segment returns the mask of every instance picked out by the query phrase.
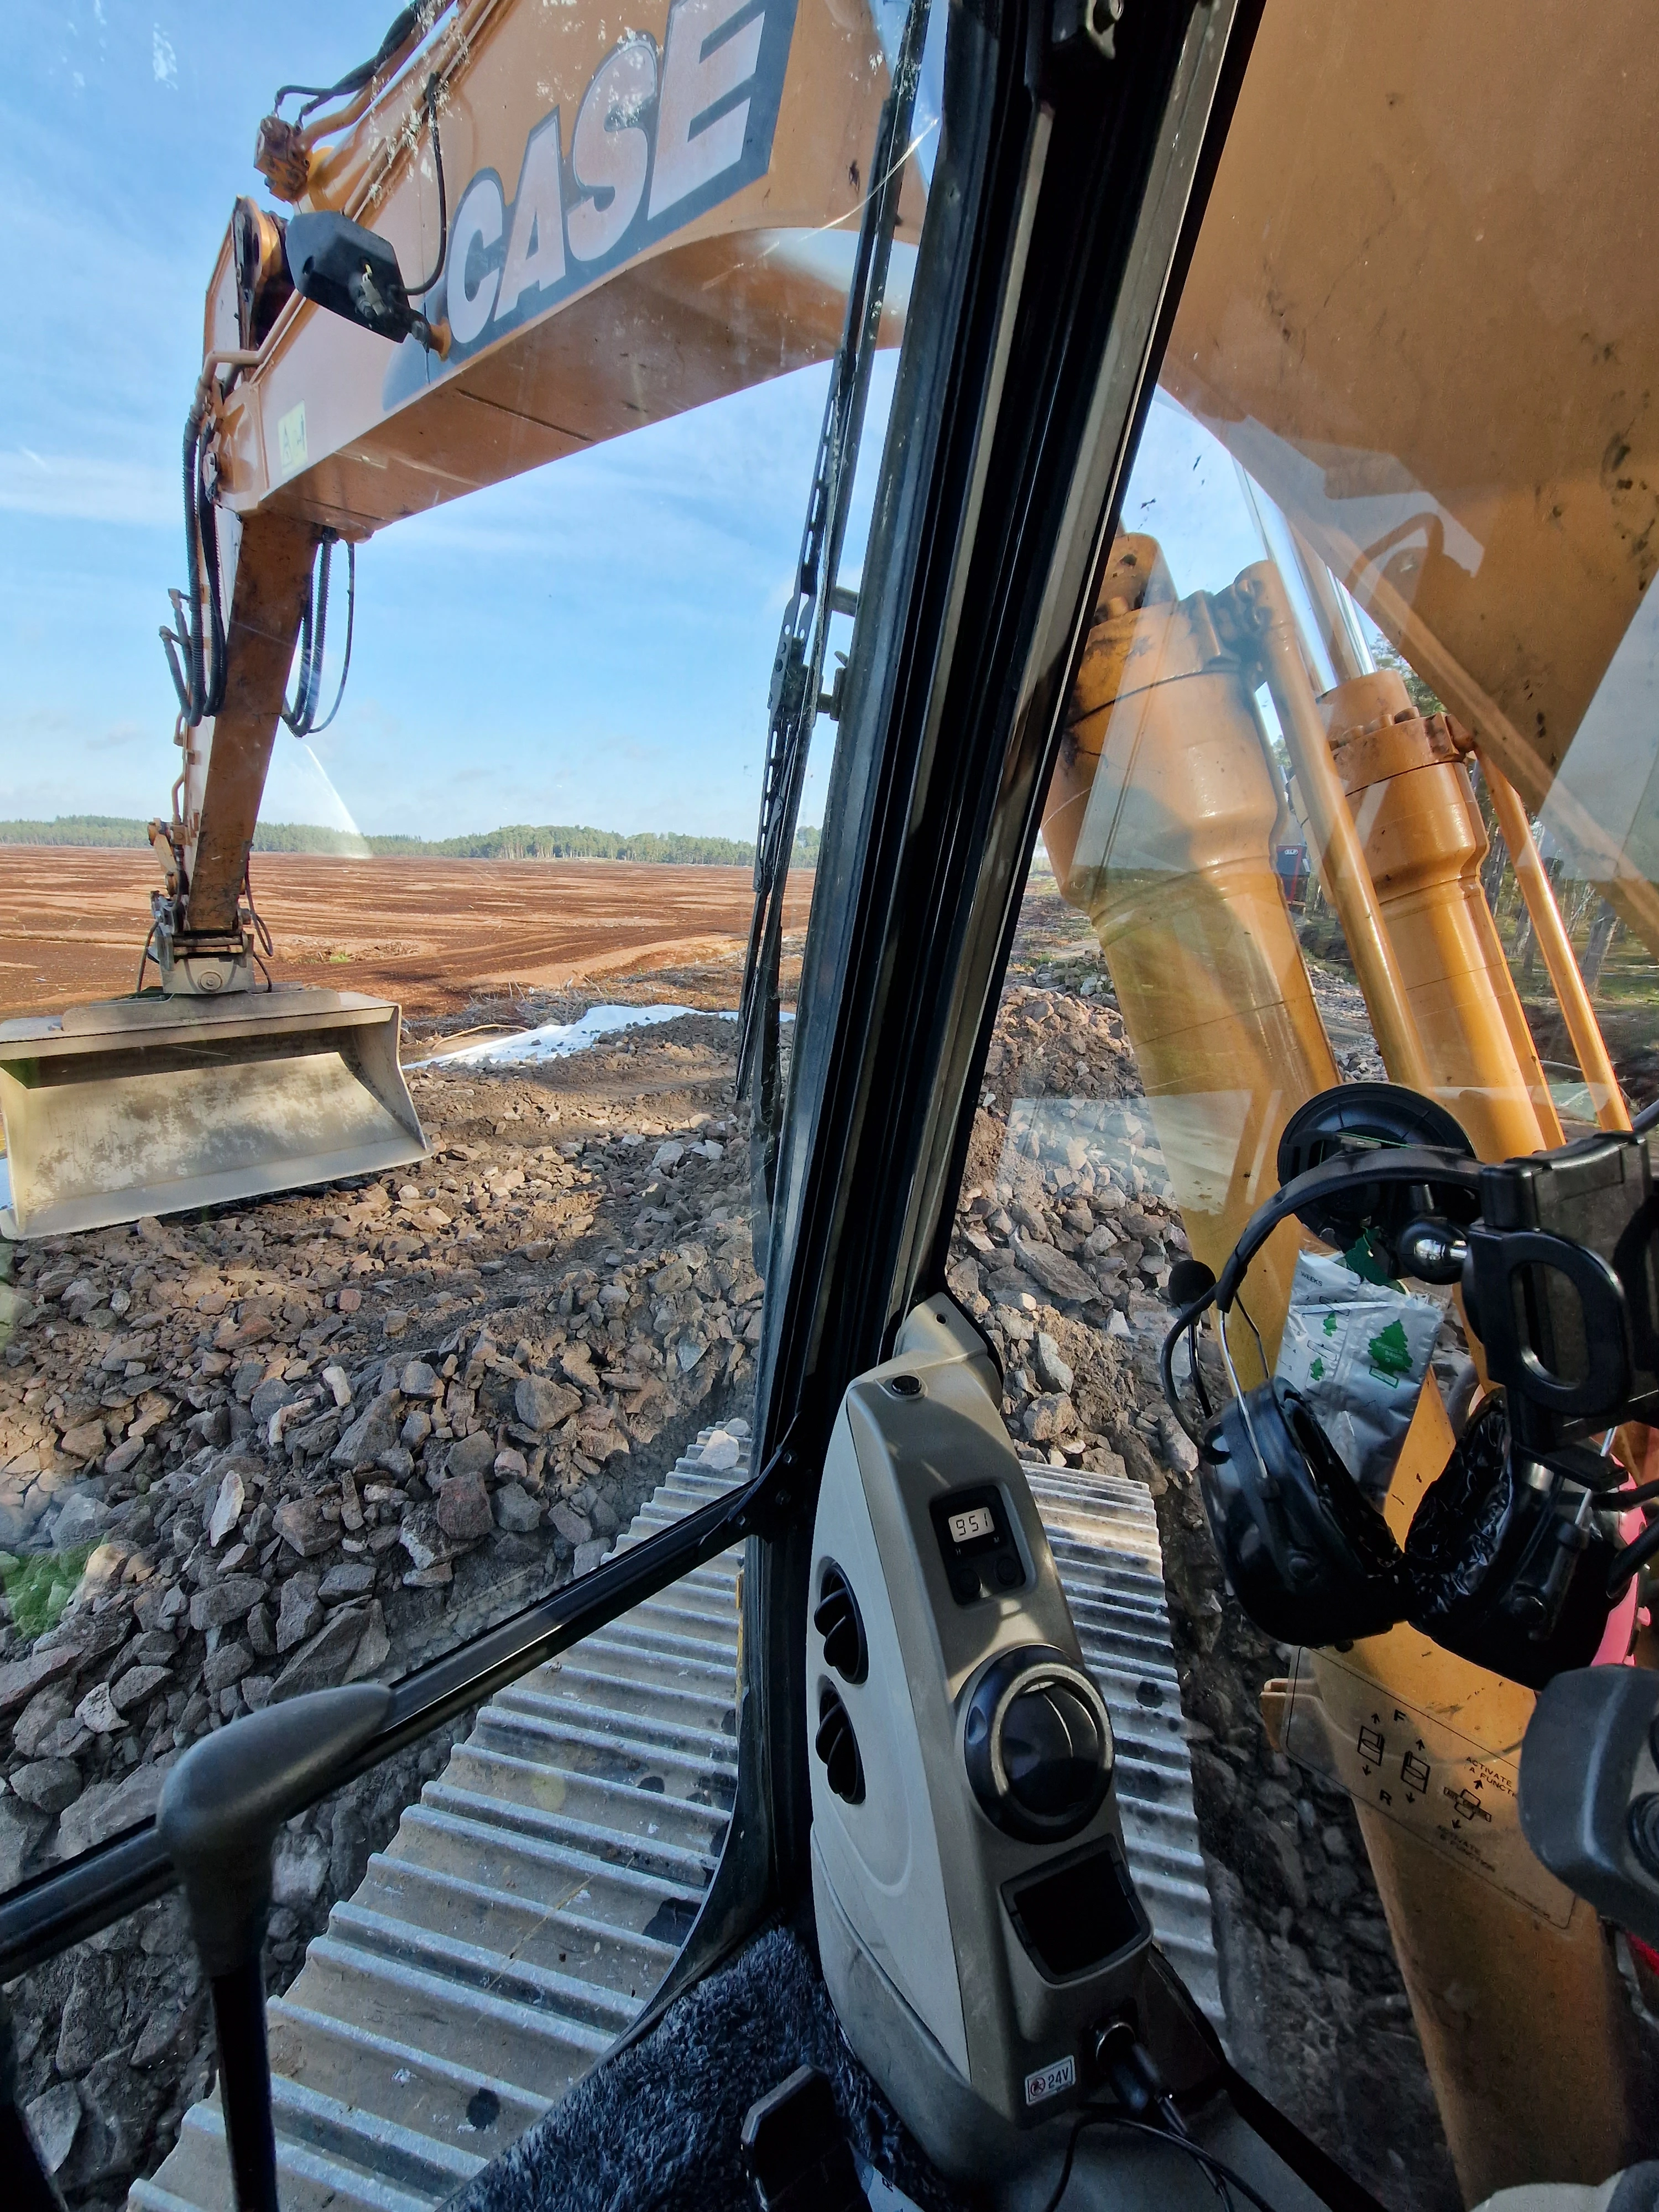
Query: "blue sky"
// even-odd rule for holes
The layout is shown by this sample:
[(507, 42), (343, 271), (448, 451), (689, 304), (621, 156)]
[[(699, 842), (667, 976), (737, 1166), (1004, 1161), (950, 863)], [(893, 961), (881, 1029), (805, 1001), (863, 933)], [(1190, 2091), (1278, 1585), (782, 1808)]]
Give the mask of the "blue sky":
[[(9, 308), (0, 338), (6, 402), (0, 434), (0, 817), (161, 811), (174, 769), (172, 695), (155, 635), (184, 568), (177, 462), (182, 420), (199, 359), (203, 291), (235, 194), (261, 188), (249, 160), (258, 119), (284, 79), (328, 82), (374, 48), (392, 8), (302, 0), (277, 9), (186, 3), (143, 15), (112, 0), (10, 0), (6, 78), (0, 84), (0, 278)], [(768, 384), (383, 532), (359, 553), (357, 643), (345, 705), (311, 760), (284, 731), (267, 796), (266, 819), (353, 820), (366, 830), (440, 835), (525, 820), (753, 836), (771, 661), (795, 556), (828, 374), (822, 368)], [(1259, 550), (1224, 455), (1194, 423), (1158, 407), (1124, 519), (1165, 535), (1180, 586), (1224, 582)], [(878, 362), (852, 543), (855, 567), (896, 356)], [(832, 732), (822, 724), (803, 816), (818, 817)]]
[[(327, 82), (377, 45), (389, 6), (182, 7), (143, 16), (109, 0), (26, 1), (9, 21), (9, 70), (0, 92), (0, 279), (13, 306), (0, 338), (7, 400), (0, 437), (0, 630), (7, 680), (0, 706), (0, 816), (158, 811), (173, 774), (172, 694), (155, 636), (184, 567), (176, 456), (199, 354), (203, 290), (235, 193), (261, 187), (249, 161), (256, 123), (285, 77)], [(346, 806), (363, 829), (437, 835), (520, 819), (753, 836), (770, 666), (799, 534), (827, 382), (823, 368), (765, 386), (385, 532), (359, 553), (357, 642), (345, 706), (315, 750)], [(328, 788), (283, 732), (266, 817), (325, 817)], [(870, 419), (879, 432), (896, 356), (880, 362)]]

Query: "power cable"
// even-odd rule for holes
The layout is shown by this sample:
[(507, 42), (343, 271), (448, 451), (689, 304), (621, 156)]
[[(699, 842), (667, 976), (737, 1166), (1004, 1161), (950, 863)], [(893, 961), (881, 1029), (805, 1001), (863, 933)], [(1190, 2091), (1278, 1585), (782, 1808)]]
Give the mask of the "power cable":
[(260, 946), (267, 957), (274, 957), (274, 944), (270, 933), (260, 916), (254, 903), (251, 884), (251, 858), (245, 865), (243, 895)]
[(1120, 2127), (1178, 2149), (1199, 2164), (1213, 2186), (1218, 2185), (1223, 2195), (1229, 2187), (1237, 2190), (1258, 2212), (1278, 2212), (1276, 2209), (1232, 2167), (1191, 2138), (1115, 2111), (1085, 2111), (1072, 2128), (1057, 2186), (1043, 2207), (1043, 2212), (1057, 2212), (1071, 2180), (1078, 2142), (1085, 2129), (1102, 2124)]
[[(161, 628), (160, 635), (183, 718), (191, 728), (216, 714), (222, 704), (226, 660), (215, 501), (202, 479), (202, 428), (209, 413), (210, 379), (204, 374), (187, 414), (182, 451), (182, 476), (186, 545), (187, 590), (170, 592), (178, 629)], [(204, 619), (204, 574), (207, 580), (207, 619)]]
[(349, 71), (333, 85), (325, 87), (296, 84), (283, 85), (276, 94), (272, 110), (279, 110), (284, 99), (298, 94), (305, 101), (298, 114), (301, 123), (319, 106), (335, 98), (352, 94), (364, 88), (411, 38), (421, 26), (422, 8), (413, 5), (400, 11), (389, 27), (374, 57)]
[(295, 700), (283, 702), (281, 719), (296, 737), (304, 739), (329, 727), (339, 710), (349, 676), (355, 632), (355, 544), (347, 541), (348, 589), (347, 633), (342, 668), (335, 700), (327, 715), (319, 721), (316, 712), (320, 701), (332, 550), (339, 538), (331, 532), (322, 537), (301, 618), (299, 643), (300, 669)]

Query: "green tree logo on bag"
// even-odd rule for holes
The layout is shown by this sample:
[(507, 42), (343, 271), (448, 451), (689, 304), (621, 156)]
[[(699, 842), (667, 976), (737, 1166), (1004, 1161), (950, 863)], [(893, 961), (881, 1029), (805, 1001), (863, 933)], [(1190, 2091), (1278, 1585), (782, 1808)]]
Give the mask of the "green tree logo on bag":
[[(1310, 1370), (1310, 1379), (1316, 1383), (1323, 1379), (1326, 1370), (1322, 1355), (1316, 1355)], [(1327, 1312), (1323, 1324), (1323, 1334), (1328, 1338), (1335, 1338), (1338, 1334), (1338, 1323), (1334, 1312)]]
[[(1382, 1498), (1414, 1410), (1443, 1317), (1440, 1307), (1381, 1277), (1367, 1254), (1358, 1246), (1346, 1257), (1304, 1252), (1297, 1257), (1290, 1308), (1274, 1367), (1275, 1379), (1308, 1396), (1334, 1449), (1374, 1503)], [(1356, 1256), (1366, 1261), (1367, 1273), (1352, 1265)]]
[(1387, 1381), (1394, 1387), (1411, 1375), (1413, 1363), (1401, 1322), (1396, 1318), (1369, 1340), (1367, 1349), (1372, 1374)]

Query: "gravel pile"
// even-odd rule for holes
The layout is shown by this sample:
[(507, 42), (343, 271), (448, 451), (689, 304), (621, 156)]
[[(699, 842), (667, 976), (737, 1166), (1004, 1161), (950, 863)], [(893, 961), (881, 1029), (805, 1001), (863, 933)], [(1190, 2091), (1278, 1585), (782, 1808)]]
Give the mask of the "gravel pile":
[[(416, 1172), (27, 1249), (0, 1297), (0, 1565), (10, 1604), (0, 1632), (0, 1888), (129, 1826), (153, 1809), (169, 1764), (206, 1729), (297, 1691), (372, 1675), (391, 1677), (596, 1563), (702, 1424), (738, 1425), (750, 1391), (762, 1297), (747, 1231), (747, 1148), (730, 1098), (732, 1024), (693, 1016), (532, 1071), (434, 1065), (411, 1079), (434, 1154)], [(1263, 2087), (1386, 2198), (1421, 2207), (1455, 2203), (1450, 2171), (1377, 1899), (1347, 1802), (1295, 1771), (1267, 1745), (1255, 1700), (1282, 1662), (1227, 1599), (1204, 1527), (1190, 1443), (1163, 1408), (1155, 1372), (1170, 1267), (1187, 1249), (1119, 1016), (1097, 974), (1007, 991), (968, 1158), (948, 1280), (1004, 1362), (1007, 1424), (1028, 1455), (1140, 1480), (1157, 1500), (1237, 2054)], [(71, 2205), (118, 2205), (133, 2173), (153, 2170), (211, 2075), (211, 2026), (177, 1900), (164, 1900), (10, 1989), (25, 2100)], [(449, 1747), (445, 1735), (364, 1778), (284, 1832), (267, 1965), (275, 1991)]]
[[(349, 1680), (393, 1676), (596, 1565), (701, 1425), (748, 1401), (761, 1305), (747, 1226), (747, 1154), (729, 1119), (732, 1026), (698, 1017), (544, 1075), (438, 1066), (411, 1079), (434, 1156), (413, 1173), (20, 1249), (0, 1295), (0, 1570), (8, 1601), (0, 1636), (0, 1890), (117, 1833), (153, 1812), (168, 1767), (199, 1735), (268, 1702)], [(205, 2001), (176, 1900), (161, 1903), (9, 1990), (25, 2100), (71, 2203), (112, 2203), (166, 2152), (185, 2106), (205, 2088), (213, 2051)], [(447, 1753), (447, 1736), (366, 1778), (284, 1832), (268, 1961), (273, 1990), (292, 1979), (307, 1942)]]

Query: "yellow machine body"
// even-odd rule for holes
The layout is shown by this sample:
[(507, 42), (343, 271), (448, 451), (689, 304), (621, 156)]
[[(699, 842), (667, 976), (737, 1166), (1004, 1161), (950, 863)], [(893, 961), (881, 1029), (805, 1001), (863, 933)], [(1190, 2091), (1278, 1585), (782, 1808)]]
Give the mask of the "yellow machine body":
[[(1276, 1147), (1290, 1113), (1339, 1078), (1271, 860), (1271, 836), (1281, 801), (1233, 660), (1217, 636), (1203, 596), (1176, 603), (1152, 539), (1121, 539), (1070, 703), (1042, 830), (1062, 895), (1088, 913), (1106, 957), (1194, 1253), (1218, 1272), (1251, 1214), (1277, 1188)], [(1256, 1265), (1269, 1290), (1251, 1303), (1271, 1358), (1289, 1297), (1298, 1234), (1286, 1224)], [(1253, 1341), (1243, 1328), (1234, 1352), (1261, 1379)]]
[[(1339, 1079), (1270, 853), (1280, 792), (1238, 663), (1218, 637), (1206, 594), (1177, 602), (1155, 542), (1126, 537), (1114, 549), (1044, 811), (1043, 836), (1063, 896), (1089, 914), (1113, 980), (1194, 1252), (1218, 1273), (1250, 1213), (1277, 1188), (1276, 1145), (1290, 1111)], [(1589, 2179), (1615, 2170), (1626, 2151), (1628, 2021), (1613, 1962), (1593, 1911), (1581, 1904), (1562, 1929), (1363, 1802), (1358, 1814), (1460, 2179), (1471, 2201), (1523, 2179)], [(1381, 933), (1371, 982), (1396, 993), (1376, 1030), (1413, 1041), (1438, 1093), (1487, 1158), (1540, 1146), (1547, 1093), (1476, 873), (1485, 847), (1466, 778), (1446, 733), (1415, 716), (1398, 677), (1346, 684), (1323, 702), (1337, 744), (1303, 764), (1335, 769), (1364, 853), (1316, 853), (1343, 904)], [(1344, 1665), (1375, 1680), (1379, 1705), (1429, 1713), (1495, 1754), (1514, 1753), (1533, 1695), (1401, 1629), (1353, 1648)], [(1443, 1401), (1431, 1377), (1396, 1469), (1387, 1510), (1399, 1536), (1454, 1444)], [(1250, 1272), (1249, 1310), (1272, 1358), (1288, 1304), (1297, 1231), (1285, 1224)], [(1229, 1329), (1242, 1382), (1252, 1379), (1236, 1328)], [(1324, 1661), (1313, 1654), (1314, 1682), (1336, 1694)], [(1246, 571), (1244, 607), (1261, 596), (1258, 572)]]

